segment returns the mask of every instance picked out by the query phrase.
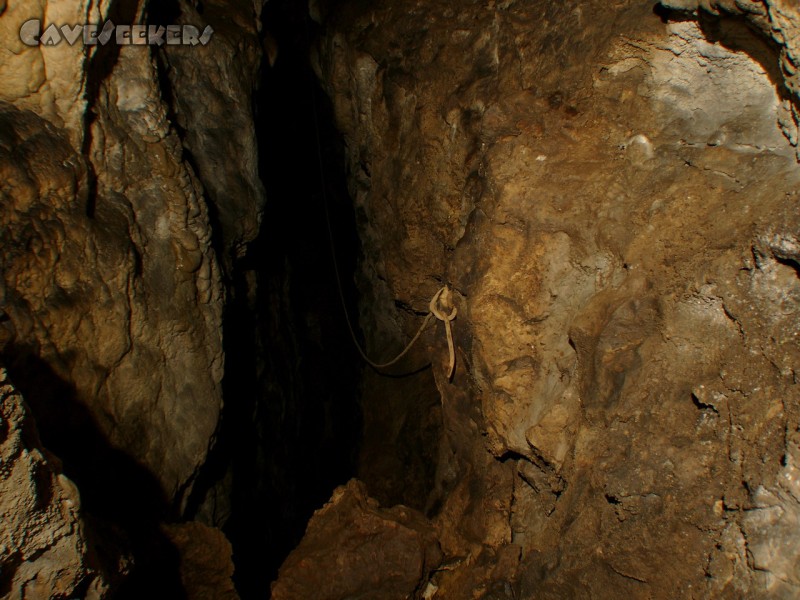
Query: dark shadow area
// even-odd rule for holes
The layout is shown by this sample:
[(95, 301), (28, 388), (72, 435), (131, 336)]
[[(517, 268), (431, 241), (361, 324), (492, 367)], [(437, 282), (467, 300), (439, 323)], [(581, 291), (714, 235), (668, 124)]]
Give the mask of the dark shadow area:
[[(31, 408), (43, 446), (61, 460), (64, 474), (74, 481), (80, 491), (82, 514), (87, 525), (85, 532), (89, 546), (90, 559), (112, 578), (115, 599), (128, 600), (154, 597), (154, 588), (167, 597), (179, 600), (186, 597), (179, 576), (179, 559), (177, 551), (159, 528), (159, 523), (172, 520), (173, 514), (158, 482), (149, 471), (132, 458), (112, 446), (103, 434), (87, 408), (77, 398), (74, 387), (59, 377), (51, 367), (37, 356), (35, 350), (11, 346), (5, 347), (0, 359), (6, 366), (11, 380)], [(119, 558), (126, 555), (133, 557), (130, 574), (116, 582), (112, 575), (118, 570)]]
[(653, 13), (661, 19), (662, 23), (666, 24), (671, 22), (696, 21), (696, 18), (689, 12), (679, 10), (667, 7), (659, 2), (653, 5)]
[(327, 199), (343, 284), (350, 307), (357, 304), (352, 278), (359, 249), (352, 206), (346, 191), (342, 140), (335, 130), (328, 101), (317, 84), (307, 58), (314, 24), (308, 20), (306, 4), (287, 0), (266, 3), (262, 20), (280, 48), (277, 60), (271, 68), (265, 57), (255, 109), (261, 175), (268, 199), (259, 236), (249, 247), (246, 256), (235, 263), (224, 321), (226, 372), (223, 384), (225, 405), (216, 446), (196, 485), (186, 515), (189, 519), (199, 512), (206, 497), (227, 476), (232, 483), (229, 493), (230, 515), (223, 529), (234, 547), (235, 583), (243, 600), (268, 598), (270, 585), (289, 552), (299, 543), (312, 513), (329, 499), (334, 488), (355, 476), (361, 430), (358, 384), (362, 368), (343, 318), (331, 256), (325, 205)]

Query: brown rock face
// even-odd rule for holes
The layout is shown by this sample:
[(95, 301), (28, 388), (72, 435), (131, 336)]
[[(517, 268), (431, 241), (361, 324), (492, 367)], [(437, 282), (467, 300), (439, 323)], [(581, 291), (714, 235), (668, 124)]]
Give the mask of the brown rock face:
[[(68, 429), (86, 435), (88, 428), (149, 469), (163, 489), (164, 497), (181, 505), (208, 450), (220, 416), (223, 357), (221, 332), (223, 296), (219, 258), (212, 245), (212, 212), (220, 213), (221, 257), (254, 237), (264, 196), (257, 179), (250, 95), (260, 54), (255, 32), (257, 15), (251, 3), (227, 6), (238, 23), (236, 30), (220, 27), (213, 45), (187, 48), (169, 47), (162, 53), (142, 46), (96, 46), (85, 56), (79, 45), (25, 47), (19, 39), (19, 24), (32, 17), (59, 24), (111, 18), (120, 23), (133, 23), (144, 11), (144, 2), (119, 1), (108, 14), (87, 13), (80, 3), (58, 3), (58, 11), (16, 3), (0, 16), (8, 53), (1, 66), (5, 81), (0, 109), (0, 167), (3, 171), (0, 216), (2, 275), (0, 290), (5, 318), (4, 351), (21, 387), (28, 388), (46, 437), (56, 438)], [(211, 3), (204, 19), (186, 3), (180, 18), (201, 27), (221, 17)], [(62, 400), (50, 401), (53, 386), (71, 390)], [(236, 155), (242, 160), (221, 166), (220, 155)], [(186, 153), (178, 131), (190, 128)], [(229, 117), (222, 134), (219, 125), (221, 112)], [(212, 183), (206, 199), (201, 180)], [(239, 71), (228, 73), (228, 63), (235, 63)], [(209, 200), (225, 208), (209, 210)]]
[(230, 543), (221, 531), (196, 522), (165, 526), (166, 535), (178, 550), (180, 556), (179, 563), (181, 579), (187, 600), (238, 600), (239, 597), (234, 588), (232, 580), (234, 570), (231, 558), (232, 551)]
[(176, 21), (198, 27), (213, 26), (213, 43), (200, 50), (195, 46), (171, 46), (161, 56), (161, 67), (169, 83), (173, 123), (180, 132), (185, 152), (202, 183), (206, 198), (214, 208), (215, 220), (222, 242), (222, 258), (227, 271), (233, 268), (232, 260), (244, 254), (247, 244), (257, 237), (265, 200), (263, 187), (259, 175), (253, 109), (253, 92), (258, 80), (262, 53), (259, 32), (260, 4), (246, 0), (218, 0), (206, 1), (196, 7), (197, 3), (184, 0), (179, 3), (181, 16)]
[[(2, 222), (4, 310), (14, 328), (11, 369), (20, 371), (21, 386), (42, 377), (25, 355), (36, 357), (75, 390), (75, 401), (89, 411), (103, 434), (155, 472), (169, 497), (175, 494), (202, 462), (215, 426), (220, 404), (219, 382), (222, 374), (220, 288), (216, 262), (210, 247), (210, 231), (205, 204), (198, 200), (199, 184), (182, 162), (179, 141), (166, 120), (166, 108), (159, 98), (155, 71), (146, 51), (131, 47), (120, 50), (115, 75), (103, 82), (105, 103), (92, 108), (98, 113), (89, 138), (102, 141), (101, 148), (94, 144), (89, 179), (84, 158), (71, 146), (68, 131), (59, 131), (43, 119), (8, 105), (3, 106), (2, 149), (4, 177)], [(57, 406), (39, 411), (62, 419)], [(30, 398), (39, 410), (48, 398)], [(36, 48), (44, 54), (52, 49)]]
[[(798, 124), (800, 120), (800, 9), (790, 0), (668, 0), (653, 2), (585, 0), (380, 0), (376, 2), (311, 2), (308, 9), (323, 29), (312, 59), (344, 138), (348, 184), (361, 243), (359, 319), (369, 354), (379, 362), (395, 355), (417, 329), (435, 292), (447, 285), (456, 308), (454, 376), (443, 324), (435, 320), (390, 378), (367, 369), (361, 382), (364, 429), (357, 476), (316, 513), (271, 590), (275, 600), (629, 598), (795, 598), (800, 596), (800, 240)], [(187, 518), (236, 525), (238, 557), (255, 596), (267, 594), (259, 561), (282, 552), (320, 488), (350, 467), (359, 429), (351, 364), (340, 343), (345, 326), (324, 307), (339, 298), (321, 261), (304, 255), (315, 230), (322, 238), (346, 211), (311, 216), (318, 191), (307, 171), (331, 149), (311, 121), (283, 146), (301, 146), (312, 165), (287, 165), (273, 145), (269, 157), (287, 171), (269, 215), (286, 232), (250, 246), (260, 229), (264, 200), (256, 149), (253, 94), (264, 44), (276, 71), (302, 66), (310, 27), (274, 38), (260, 29), (261, 3), (247, 0), (0, 1), (0, 357), (16, 387), (0, 368), (0, 596), (11, 598), (235, 598), (231, 546), (220, 531)], [(18, 31), (31, 18), (47, 24), (145, 21), (213, 26), (213, 44), (193, 47), (26, 46)], [(234, 322), (242, 346), (227, 373), (237, 410), (223, 423), (224, 325)], [(300, 94), (258, 107), (279, 113), (300, 102)], [(224, 430), (229, 456), (207, 457)]]
[[(222, 408), (224, 268), (256, 234), (264, 196), (258, 180), (251, 96), (261, 52), (257, 35), (258, 7), (251, 2), (207, 2), (202, 16), (191, 2), (162, 3), (122, 0), (98, 4), (77, 0), (69, 2), (3, 2), (0, 8), (0, 220), (0, 355), (31, 406), (46, 446), (64, 461), (65, 469), (81, 488), (85, 510), (99, 521), (108, 561), (132, 544), (135, 568), (165, 573), (150, 545), (155, 544), (176, 561), (174, 549), (158, 530), (158, 520), (181, 517), (201, 466), (214, 442)], [(213, 25), (215, 43), (191, 48), (68, 44), (28, 46), (20, 40), (20, 26), (33, 18), (48, 26), (114, 21), (118, 26), (137, 23)], [(65, 573), (84, 573), (79, 551), (74, 556), (58, 555)], [(153, 582), (137, 582), (142, 590), (153, 591)]]
[(272, 587), (272, 599), (277, 600), (358, 598), (380, 600), (399, 600), (418, 596), (431, 570), (439, 563), (441, 556), (434, 532), (425, 518), (416, 511), (402, 506), (386, 509), (381, 509), (376, 501), (368, 497), (363, 484), (354, 480), (335, 491), (330, 502), (314, 514), (302, 542), (281, 567), (279, 579)]
[[(700, 3), (755, 15), (782, 47), (780, 56), (759, 32), (726, 17), (672, 13), (637, 2), (498, 2), (461, 4), (417, 0), (348, 5), (334, 13), (317, 53), (317, 73), (329, 92), (347, 146), (351, 188), (363, 243), (361, 323), (374, 356), (406, 341), (421, 319), (397, 310), (403, 306), (424, 313), (429, 297), (446, 282), (456, 291), (457, 372), (447, 380), (447, 346), (439, 330), (425, 337), (441, 401), (441, 430), (424, 426), (440, 417), (436, 403), (399, 402), (390, 382), (365, 386), (365, 445), (362, 474), (371, 492), (386, 502), (402, 499), (396, 485), (403, 452), (421, 438), (436, 461), (433, 491), (416, 503), (433, 514), (445, 554), (462, 560), (433, 577), (434, 598), (556, 598), (795, 597), (800, 591), (800, 558), (789, 540), (798, 535), (797, 469), (800, 266), (800, 213), (797, 209), (796, 108), (793, 82), (797, 11), (787, 2)], [(432, 386), (421, 378), (410, 398), (423, 402)], [(401, 439), (394, 447), (381, 446), (380, 439)], [(403, 438), (397, 423), (415, 432)]]
[(67, 598), (75, 596), (97, 599), (105, 597), (108, 585), (89, 557), (89, 551), (80, 512), (80, 497), (74, 484), (60, 472), (60, 463), (43, 449), (26, 404), (8, 380), (5, 369), (0, 367), (0, 523), (0, 593), (2, 597), (24, 600), (39, 600), (47, 598)]

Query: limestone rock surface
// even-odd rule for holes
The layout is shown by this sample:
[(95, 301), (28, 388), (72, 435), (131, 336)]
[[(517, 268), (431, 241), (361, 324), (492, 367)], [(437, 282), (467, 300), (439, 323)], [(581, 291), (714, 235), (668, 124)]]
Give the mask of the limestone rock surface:
[[(111, 12), (83, 2), (9, 3), (0, 16), (6, 48), (0, 67), (4, 70), (0, 162), (3, 173), (0, 215), (2, 274), (3, 345), (9, 368), (35, 408), (44, 435), (67, 447), (65, 428), (100, 436), (150, 470), (169, 502), (183, 503), (214, 439), (222, 403), (221, 384), (224, 360), (221, 331), (224, 294), (220, 262), (256, 235), (263, 196), (257, 180), (251, 97), (260, 53), (255, 33), (258, 12), (252, 2), (238, 3), (228, 17), (236, 21), (227, 28), (219, 25), (220, 15), (210, 6), (205, 16), (218, 30), (209, 46), (165, 49), (115, 45), (97, 46), (84, 53), (81, 45), (25, 47), (19, 39), (19, 24), (34, 17), (46, 23), (98, 22), (107, 16), (123, 23), (136, 21), (145, 11), (145, 2), (119, 1)], [(190, 3), (184, 3), (181, 22), (205, 25)], [(70, 392), (52, 402), (47, 396), (55, 386)], [(212, 239), (218, 229), (225, 246), (215, 247)], [(239, 156), (242, 161), (221, 161), (220, 156)], [(69, 451), (53, 448), (69, 462)], [(211, 185), (208, 195), (201, 181)]]
[[(132, 546), (134, 569), (160, 569), (151, 545), (174, 557), (173, 551), (158, 522), (180, 520), (214, 441), (222, 412), (224, 271), (257, 232), (264, 199), (257, 172), (252, 100), (261, 52), (257, 33), (260, 4), (247, 1), (195, 3), (161, 3), (131, 0), (109, 2), (12, 0), (0, 3), (0, 260), (0, 356), (28, 402), (46, 447), (57, 455), (81, 491), (85, 512), (92, 515), (111, 566)], [(213, 25), (213, 43), (188, 48), (69, 44), (26, 46), (19, 37), (20, 26), (34, 18), (44, 26), (101, 22)], [(83, 569), (79, 556), (61, 556), (64, 571)]]
[(210, 26), (214, 29), (213, 42), (200, 51), (194, 46), (173, 46), (164, 48), (164, 68), (171, 92), (175, 126), (179, 129), (184, 148), (201, 181), (208, 200), (214, 207), (216, 224), (219, 228), (223, 247), (223, 262), (229, 271), (233, 266), (233, 260), (245, 253), (247, 244), (257, 237), (265, 199), (258, 169), (259, 165), (253, 109), (253, 95), (258, 81), (262, 52), (259, 36), (261, 3), (248, 0), (218, 0), (202, 2), (202, 15), (193, 1), (181, 0), (179, 22), (193, 25), (201, 29)]
[(323, 600), (354, 598), (389, 600), (419, 597), (430, 572), (438, 565), (441, 556), (435, 535), (423, 516), (412, 509), (402, 506), (385, 509), (367, 495), (365, 487), (355, 479), (336, 489), (329, 503), (314, 514), (302, 542), (290, 555), (281, 568), (278, 580), (272, 585), (272, 599), (277, 600), (292, 600), (302, 598), (316, 598)]
[[(800, 313), (796, 142), (793, 41), (799, 31), (792, 2), (701, 2), (721, 15), (673, 13), (639, 2), (469, 2), (456, 6), (437, 0), (345, 4), (332, 14), (316, 54), (318, 74), (330, 97), (347, 146), (348, 168), (364, 254), (358, 279), (363, 294), (360, 322), (373, 356), (410, 339), (434, 292), (447, 283), (455, 293), (457, 368), (452, 381), (446, 377), (447, 351), (440, 322), (426, 334), (415, 361), (431, 360), (440, 403), (416, 404), (434, 385), (424, 373), (404, 402), (389, 382), (365, 386), (364, 483), (383, 502), (392, 502), (403, 453), (425, 452), (438, 458), (429, 494), (418, 502), (434, 519), (443, 550), (455, 566), (435, 575), (436, 598), (553, 598), (796, 597), (799, 563), (785, 541), (797, 536), (794, 461), (800, 409), (798, 382)], [(380, 444), (387, 436), (391, 422), (412, 431), (405, 444)], [(764, 29), (725, 15), (733, 11), (757, 15)], [(436, 422), (420, 448), (410, 441), (427, 423)]]
[(168, 537), (178, 550), (180, 556), (179, 567), (183, 586), (187, 600), (238, 600), (239, 596), (236, 592), (232, 579), (234, 568), (231, 557), (232, 551), (231, 544), (221, 531), (198, 522), (189, 522), (181, 524), (168, 525), (164, 527)]
[(77, 488), (60, 470), (59, 461), (43, 448), (26, 403), (8, 379), (6, 370), (0, 366), (0, 524), (0, 595), (10, 600), (41, 600), (47, 598), (70, 598), (76, 596), (93, 600), (106, 597), (107, 583), (93, 562), (80, 513), (80, 498)]

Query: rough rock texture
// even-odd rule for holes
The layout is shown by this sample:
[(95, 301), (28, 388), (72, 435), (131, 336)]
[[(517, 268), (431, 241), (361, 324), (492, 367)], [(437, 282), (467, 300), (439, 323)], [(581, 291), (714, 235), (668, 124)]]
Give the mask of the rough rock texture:
[(56, 48), (30, 47), (21, 42), (19, 32), (22, 24), (31, 19), (37, 19), (44, 23), (71, 24), (102, 21), (107, 15), (111, 3), (97, 3), (86, 0), (75, 0), (67, 2), (27, 2), (23, 0), (9, 0), (1, 4), (0, 17), (0, 77), (4, 83), (0, 95), (0, 99), (12, 103), (19, 108), (36, 113), (67, 132), (73, 145), (79, 148), (84, 138), (83, 124), (86, 102), (84, 98), (84, 88), (86, 81), (84, 48), (79, 44), (72, 46), (63, 43)]
[(46, 598), (104, 598), (108, 586), (91, 559), (80, 511), (80, 497), (75, 485), (61, 473), (59, 462), (44, 450), (26, 404), (8, 380), (5, 369), (0, 367), (0, 521), (4, 525), (0, 530), (0, 596), (12, 600), (40, 600)]
[(164, 526), (168, 537), (178, 550), (180, 557), (179, 564), (186, 600), (239, 600), (232, 581), (234, 567), (231, 559), (232, 551), (230, 543), (222, 532), (214, 528), (195, 522)]
[(214, 42), (202, 54), (194, 47), (177, 46), (167, 47), (163, 56), (172, 99), (175, 125), (179, 128), (186, 153), (202, 182), (207, 198), (215, 208), (215, 216), (222, 242), (224, 265), (229, 270), (233, 267), (232, 259), (244, 254), (246, 244), (257, 236), (265, 200), (259, 173), (253, 110), (253, 89), (258, 79), (262, 53), (259, 39), (261, 2), (249, 0), (218, 0), (202, 2), (202, 15), (193, 1), (181, 0), (179, 22), (202, 28), (210, 24), (214, 30)]
[[(795, 546), (800, 508), (796, 469), (800, 398), (797, 383), (800, 282), (800, 213), (797, 209), (796, 108), (791, 74), (798, 24), (790, 2), (719, 2), (730, 12), (745, 8), (769, 17), (770, 33), (783, 47), (780, 57), (766, 37), (740, 20), (654, 11), (651, 3), (583, 1), (449, 3), (437, 0), (345, 4), (333, 13), (318, 51), (317, 71), (331, 98), (347, 147), (351, 190), (363, 243), (361, 324), (372, 356), (385, 356), (409, 339), (442, 281), (456, 292), (457, 371), (451, 382), (446, 377), (447, 351), (440, 322), (408, 363), (431, 357), (441, 405), (412, 403), (430, 394), (430, 380), (420, 376), (417, 390), (401, 402), (389, 382), (364, 387), (366, 442), (362, 473), (370, 492), (386, 503), (403, 499), (387, 482), (396, 480), (400, 454), (424, 439), (423, 451), (437, 460), (435, 477), (426, 498), (415, 501), (434, 518), (443, 550), (453, 562), (431, 580), (427, 595), (436, 598), (548, 598), (797, 597), (800, 566)], [(413, 424), (411, 435), (386, 436), (387, 423)], [(441, 427), (418, 433), (441, 409)]]
[(781, 124), (788, 139), (797, 150), (800, 160), (800, 148), (798, 148), (797, 127), (800, 117), (798, 106), (800, 99), (800, 16), (800, 6), (789, 0), (665, 0), (660, 3), (665, 7), (685, 11), (696, 11), (700, 9), (714, 15), (724, 14), (737, 16), (744, 15), (750, 23), (778, 45), (780, 52), (780, 66), (783, 83), (793, 100), (791, 107), (791, 120), (783, 120)]
[[(0, 355), (29, 403), (46, 446), (64, 461), (64, 469), (80, 488), (85, 509), (111, 563), (130, 546), (140, 577), (131, 587), (142, 593), (179, 558), (157, 525), (160, 520), (180, 519), (217, 433), (222, 408), (224, 271), (257, 231), (264, 200), (258, 177), (251, 97), (261, 52), (257, 33), (260, 4), (247, 1), (205, 2), (202, 16), (193, 2), (149, 3), (144, 0), (11, 2), (0, 2), (0, 264)], [(18, 38), (21, 23), (39, 18), (44, 25), (101, 22), (212, 25), (216, 34), (205, 48), (68, 45), (27, 47)]]
[[(199, 187), (181, 157), (180, 143), (166, 119), (166, 108), (160, 99), (155, 68), (147, 53), (133, 47), (120, 50), (113, 76), (102, 83), (108, 104), (95, 107), (91, 166), (96, 182), (87, 181), (85, 163), (64, 133), (32, 113), (4, 105), (3, 142), (3, 263), (5, 312), (14, 330), (15, 369), (26, 349), (76, 388), (77, 401), (92, 412), (104, 434), (158, 474), (169, 496), (174, 495), (203, 460), (220, 406), (219, 382), (222, 374), (220, 286), (215, 259), (210, 248), (210, 230), (205, 204), (198, 198)], [(41, 53), (61, 51), (60, 47), (34, 49)]]
[[(35, 16), (54, 23), (86, 21), (86, 10), (78, 3), (11, 3), (0, 16), (6, 53), (0, 64), (4, 73), (1, 159), (3, 172), (1, 227), (6, 353), (22, 387), (41, 378), (43, 368), (74, 391), (75, 401), (109, 442), (147, 467), (158, 479), (168, 499), (183, 499), (206, 455), (220, 416), (223, 363), (221, 328), (224, 295), (218, 256), (254, 237), (263, 195), (257, 183), (250, 97), (259, 51), (255, 33), (257, 17), (253, 3), (238, 3), (227, 16), (241, 27), (220, 27), (212, 45), (187, 49), (170, 46), (158, 60), (146, 47), (97, 46), (86, 58), (79, 45), (29, 48), (18, 40), (19, 23)], [(51, 406), (45, 390), (29, 400), (42, 415), (44, 433), (76, 420), (65, 407)], [(143, 3), (118, 1), (101, 16), (92, 8), (93, 22), (108, 14), (119, 22), (134, 22), (143, 12)], [(192, 130), (187, 139), (191, 161), (187, 160), (175, 121)], [(222, 247), (214, 248), (215, 214), (221, 214)], [(220, 168), (219, 155), (237, 155), (243, 159)], [(219, 133), (221, 113), (229, 116), (224, 139)], [(204, 26), (196, 12), (187, 10), (185, 19)], [(205, 18), (216, 25), (221, 16), (210, 10)], [(206, 198), (199, 177), (215, 192)], [(227, 72), (234, 56), (240, 71)], [(201, 95), (205, 114), (199, 115), (196, 107)], [(221, 192), (232, 181), (241, 187)], [(220, 204), (209, 212), (209, 199)]]
[(281, 567), (279, 579), (272, 587), (272, 600), (360, 598), (366, 600), (400, 600), (420, 596), (430, 571), (439, 564), (441, 555), (435, 535), (428, 521), (418, 512), (403, 506), (383, 509), (367, 495), (364, 485), (355, 479), (336, 489), (329, 503), (313, 515), (302, 542)]

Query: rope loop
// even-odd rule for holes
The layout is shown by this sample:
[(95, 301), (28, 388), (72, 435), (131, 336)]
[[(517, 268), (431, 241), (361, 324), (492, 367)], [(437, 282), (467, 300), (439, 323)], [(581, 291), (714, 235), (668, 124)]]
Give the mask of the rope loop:
[(404, 349), (393, 359), (384, 363), (378, 363), (371, 360), (358, 342), (350, 323), (349, 316), (345, 313), (352, 338), (360, 355), (368, 364), (377, 369), (384, 369), (395, 364), (408, 353), (419, 338), (430, 321), (432, 317), (444, 322), (449, 352), (448, 380), (452, 378), (455, 366), (455, 351), (451, 323), (457, 317), (457, 309), (453, 304), (452, 294), (448, 286), (444, 286), (436, 292), (429, 304), (429, 311), (415, 335)]
[[(456, 318), (457, 310), (453, 304), (452, 293), (447, 285), (438, 290), (429, 303), (429, 311), (426, 315), (420, 327), (408, 345), (393, 360), (383, 363), (376, 363), (369, 358), (356, 337), (354, 327), (347, 309), (336, 252), (328, 202), (327, 188), (320, 135), (319, 117), (316, 101), (316, 95), (312, 86), (311, 93), (316, 141), (317, 158), (319, 167), (321, 195), (331, 252), (331, 258), (341, 306), (352, 341), (363, 360), (376, 369), (384, 369), (397, 363), (414, 345), (433, 317), (444, 322), (448, 344), (449, 356), (448, 380), (452, 379), (455, 367), (455, 353), (451, 322)], [(450, 311), (446, 315), (444, 311)]]
[[(408, 352), (418, 339), (430, 321), (432, 316), (444, 322), (446, 331), (449, 353), (448, 381), (452, 378), (455, 366), (455, 353), (451, 322), (456, 318), (457, 310), (453, 304), (452, 293), (447, 285), (438, 290), (429, 303), (429, 311), (415, 335), (406, 347), (391, 361), (384, 363), (377, 363), (369, 359), (358, 341), (347, 308), (337, 259), (333, 233), (331, 223), (324, 164), (323, 159), (318, 110), (316, 100), (316, 94), (311, 83), (311, 100), (313, 108), (313, 113), (322, 202), (324, 209), (333, 266), (340, 302), (351, 338), (363, 360), (376, 369), (383, 369), (395, 364)], [(450, 311), (446, 315), (444, 311)]]
[[(434, 315), (437, 319), (444, 322), (446, 333), (449, 353), (448, 380), (452, 378), (455, 366), (455, 352), (451, 326), (451, 322), (457, 317), (457, 308), (453, 305), (452, 298), (452, 294), (448, 286), (443, 286), (433, 297), (429, 305), (430, 313)], [(449, 314), (445, 314), (440, 307), (451, 308)]]

